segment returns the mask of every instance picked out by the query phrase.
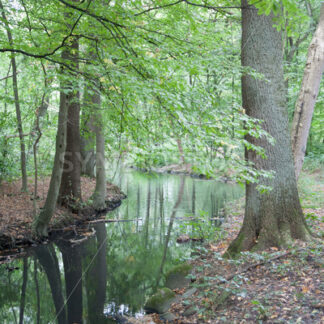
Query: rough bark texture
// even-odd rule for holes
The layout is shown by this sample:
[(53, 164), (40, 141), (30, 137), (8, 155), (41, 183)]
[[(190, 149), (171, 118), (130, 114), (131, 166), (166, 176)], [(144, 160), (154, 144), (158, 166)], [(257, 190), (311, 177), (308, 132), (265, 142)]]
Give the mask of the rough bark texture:
[(105, 201), (106, 195), (106, 184), (105, 161), (105, 142), (103, 130), (103, 126), (101, 110), (100, 104), (101, 104), (100, 94), (98, 90), (94, 88), (94, 93), (92, 97), (92, 100), (94, 112), (94, 119), (96, 139), (96, 185), (95, 190), (93, 196), (93, 205), (95, 209), (99, 211), (106, 209), (106, 205)]
[[(64, 157), (64, 166), (59, 196), (59, 203), (70, 206), (81, 201), (81, 183), (80, 179), (81, 173), (80, 148), (80, 102), (78, 85), (71, 81), (70, 87), (72, 88), (67, 97), (68, 114), (67, 115), (67, 138), (66, 151)], [(69, 54), (70, 64), (76, 69), (78, 69), (78, 55), (79, 45), (78, 40), (74, 39)]]
[[(17, 127), (19, 135), (20, 145), (20, 157), (22, 177), (22, 191), (27, 191), (27, 179), (26, 162), (26, 158), (25, 145), (23, 131), (21, 116), (21, 112), (18, 89), (17, 70), (15, 55), (12, 52), (11, 57), (11, 62), (13, 74), (12, 76), (13, 80), (13, 86), (14, 98), (16, 113), (17, 123)], [(13, 43), (13, 40), (11, 32), (4, 10), (3, 6), (0, 0), (0, 9), (2, 12), (2, 17), (6, 27), (7, 35), (9, 43), (12, 47)]]
[[(248, 75), (242, 77), (242, 92), (243, 106), (249, 116), (263, 120), (263, 128), (275, 138), (276, 144), (272, 145), (263, 138), (259, 139), (248, 137), (248, 141), (265, 149), (267, 159), (263, 159), (252, 151), (246, 150), (246, 156), (247, 160), (254, 163), (257, 169), (274, 170), (275, 174), (273, 179), (260, 179), (260, 184), (271, 186), (272, 191), (262, 194), (258, 191), (255, 184), (246, 184), (246, 200), (245, 215), (243, 225), (238, 236), (231, 244), (228, 250), (230, 256), (243, 250), (262, 249), (272, 246), (284, 246), (293, 239), (307, 239), (307, 231), (299, 201), (289, 134), (288, 115), (285, 105), (285, 93), (283, 73), (282, 45), (281, 34), (273, 28), (272, 16), (258, 15), (257, 9), (251, 8), (242, 9), (242, 66), (250, 67), (265, 76), (265, 80), (260, 80)], [(247, 0), (242, 0), (242, 8), (248, 7)]]
[(312, 119), (314, 108), (319, 91), (322, 75), (324, 71), (324, 3), (322, 3), (319, 23), (312, 40), (308, 52), (307, 61), (301, 88), (298, 99), (296, 103), (295, 111), (293, 120), (291, 138), (294, 157), (296, 178), (298, 179), (303, 163), (306, 150), (307, 141)]
[[(35, 220), (34, 225), (34, 232), (39, 236), (47, 236), (47, 231), (49, 222), (53, 215), (56, 208), (56, 204), (59, 193), (63, 169), (63, 158), (66, 147), (66, 135), (67, 131), (66, 127), (67, 119), (67, 104), (66, 106), (67, 97), (65, 93), (61, 90), (60, 97), (60, 104), (58, 122), (58, 129), (56, 137), (56, 148), (53, 168), (48, 192), (44, 206), (42, 210)], [(65, 51), (62, 55), (63, 59), (67, 54)]]
[(94, 136), (95, 130), (93, 119), (87, 110), (88, 110), (89, 100), (89, 94), (87, 94), (87, 88), (85, 91), (83, 109), (81, 117), (81, 142), (80, 146), (81, 152), (81, 173), (92, 178), (95, 178), (95, 162), (96, 158), (95, 153), (95, 140)]

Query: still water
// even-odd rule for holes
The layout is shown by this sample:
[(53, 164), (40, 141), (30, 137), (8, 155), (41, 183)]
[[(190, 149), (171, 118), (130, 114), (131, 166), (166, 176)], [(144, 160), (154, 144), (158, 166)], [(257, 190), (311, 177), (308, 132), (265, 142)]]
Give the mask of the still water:
[(121, 187), (128, 197), (119, 208), (107, 214), (107, 218), (123, 220), (115, 223), (96, 223), (90, 230), (94, 233), (85, 240), (79, 240), (68, 234), (50, 243), (28, 251), (28, 256), (0, 266), (0, 323), (23, 323), (47, 323), (118, 323), (121, 315), (142, 316), (144, 300), (163, 284), (163, 274), (171, 267), (190, 255), (193, 243), (181, 244), (176, 243), (177, 237), (186, 233), (198, 237), (202, 230), (200, 226), (194, 226), (189, 220), (195, 216), (205, 218), (205, 224), (212, 221), (216, 230), (226, 216), (224, 208), (227, 202), (239, 198), (243, 193), (239, 186), (175, 175), (151, 175), (129, 170), (115, 176), (113, 182)]

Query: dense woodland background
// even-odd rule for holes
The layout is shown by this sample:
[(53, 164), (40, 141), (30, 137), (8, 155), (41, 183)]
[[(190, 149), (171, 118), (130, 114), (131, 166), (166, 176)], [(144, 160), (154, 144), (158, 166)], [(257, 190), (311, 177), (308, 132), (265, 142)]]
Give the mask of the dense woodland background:
[[(155, 7), (141, 1), (69, 2), (84, 9), (90, 7), (92, 16), (67, 6), (64, 1), (24, 1), (8, 2), (2, 1), (13, 39), (11, 46), (6, 33), (6, 23), (1, 18), (1, 52), (10, 47), (16, 51), (2, 53), (0, 70), (1, 80), (0, 92), (1, 100), (0, 123), (1, 127), (0, 158), (1, 179), (13, 179), (20, 176), (20, 150), (13, 87), (11, 56), (15, 56), (22, 129), (26, 148), (26, 163), (28, 175), (34, 174), (33, 147), (38, 136), (36, 121), (38, 117), (42, 135), (38, 143), (38, 175), (50, 174), (53, 161), (58, 115), (60, 85), (62, 78), (71, 81), (75, 90), (80, 92), (81, 114), (81, 133), (85, 139), (92, 138), (86, 126), (91, 112), (86, 99), (89, 86), (95, 79), (100, 89), (102, 103), (101, 107), (106, 145), (106, 157), (111, 161), (123, 153), (129, 163), (141, 167), (160, 166), (179, 162), (181, 158), (177, 143), (180, 138), (186, 162), (193, 163), (195, 172), (213, 175), (217, 171), (236, 170), (241, 177), (244, 167), (241, 163), (244, 131), (243, 126), (250, 123), (241, 108), (240, 19), (240, 10), (233, 8), (217, 9), (217, 7), (240, 7), (240, 2), (210, 1), (211, 10), (191, 5), (182, 0), (176, 5), (145, 12), (145, 7)], [(319, 17), (320, 1), (287, 1), (283, 19), (278, 23), (285, 27), (284, 35), (285, 80), (287, 88), (287, 105), (292, 118), (303, 75), (308, 47)], [(323, 152), (323, 92), (319, 93), (316, 105), (306, 153), (310, 164), (316, 159), (321, 161)], [(64, 45), (69, 45), (73, 39), (79, 39), (78, 69), (68, 60), (62, 60), (61, 51)], [(264, 6), (271, 8), (275, 1), (264, 1)], [(162, 7), (170, 3), (158, 2), (155, 6)], [(68, 28), (74, 23), (74, 30)]]
[[(21, 324), (25, 320), (68, 323), (120, 321), (129, 323), (160, 322), (160, 316), (145, 317), (143, 311), (167, 281), (169, 270), (176, 267), (188, 285), (182, 266), (191, 273), (190, 287), (171, 287), (180, 298), (169, 310), (178, 323), (264, 321), (322, 323), (324, 287), (322, 283), (324, 222), (323, 195), (324, 145), (324, 97), (322, 75), (324, 68), (324, 4), (317, 0), (106, 0), (0, 0), (0, 264), (0, 311), (0, 319)], [(107, 211), (120, 205), (125, 196), (116, 185), (122, 187), (128, 197), (119, 209), (106, 215)], [(45, 241), (33, 250), (19, 248)], [(245, 202), (239, 198), (244, 193), (235, 183), (245, 186)], [(181, 173), (178, 177), (158, 173)], [(152, 312), (167, 313), (156, 308)], [(239, 259), (230, 259), (241, 252)]]
[[(274, 182), (268, 181), (280, 168), (271, 155), (281, 156), (279, 149), (275, 153), (265, 145), (264, 139), (286, 152), (289, 135), (280, 116), (271, 115), (270, 111), (253, 112), (251, 99), (287, 109), (292, 121), (304, 71), (309, 44), (319, 20), (320, 5), (318, 1), (241, 1), (229, 1), (194, 2), (183, 0), (174, 2), (136, 1), (58, 1), (53, 2), (33, 1), (0, 2), (2, 28), (0, 37), (1, 67), (1, 126), (0, 161), (1, 181), (22, 178), (22, 191), (27, 191), (27, 181), (34, 181), (34, 201), (37, 197), (37, 184), (39, 176), (52, 174), (47, 200), (40, 214), (35, 203), (36, 233), (46, 236), (47, 226), (57, 203), (79, 210), (82, 199), (80, 173), (96, 178), (96, 186), (91, 199), (96, 210), (105, 210), (106, 182), (106, 168), (110, 170), (121, 160), (129, 165), (145, 169), (175, 164), (185, 165), (185, 170), (210, 177), (230, 179), (243, 183), (257, 183), (258, 192), (285, 190), (283, 183), (277, 188)], [(306, 152), (306, 167), (323, 162), (323, 93), (319, 93), (317, 100)], [(270, 161), (262, 164), (253, 158), (244, 159), (244, 149)], [(241, 94), (241, 77), (250, 85)], [(241, 39), (241, 25), (246, 32), (246, 38)], [(258, 30), (258, 22), (269, 27)], [(248, 98), (242, 108), (241, 96)], [(268, 81), (270, 96), (264, 90)], [(241, 22), (241, 11), (248, 14)], [(297, 114), (297, 124), (303, 126)], [(277, 130), (285, 128), (285, 134)]]

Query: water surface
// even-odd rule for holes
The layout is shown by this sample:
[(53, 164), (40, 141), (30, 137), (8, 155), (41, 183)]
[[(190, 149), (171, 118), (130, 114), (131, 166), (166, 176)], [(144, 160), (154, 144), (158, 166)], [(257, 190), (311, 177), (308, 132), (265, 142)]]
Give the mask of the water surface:
[(204, 226), (197, 226), (189, 220), (197, 216), (206, 221), (201, 225), (212, 223), (216, 230), (226, 216), (225, 204), (244, 194), (239, 186), (207, 180), (194, 179), (186, 176), (145, 174), (134, 171), (125, 171), (114, 176), (114, 181), (128, 196), (119, 208), (107, 214), (107, 218), (123, 220), (115, 223), (99, 223), (88, 229), (94, 233), (88, 239), (79, 241), (71, 233), (59, 238), (53, 242), (28, 251), (28, 256), (0, 266), (0, 323), (19, 323), (20, 316), (26, 323), (117, 323), (122, 315), (142, 316), (145, 299), (164, 283), (163, 273), (190, 255), (193, 244), (177, 244), (176, 238), (186, 233), (192, 236), (199, 236), (204, 230)]

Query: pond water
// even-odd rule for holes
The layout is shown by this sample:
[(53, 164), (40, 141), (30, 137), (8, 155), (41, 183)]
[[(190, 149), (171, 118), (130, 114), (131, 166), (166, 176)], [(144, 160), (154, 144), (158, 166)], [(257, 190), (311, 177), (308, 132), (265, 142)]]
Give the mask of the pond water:
[[(113, 180), (128, 196), (119, 208), (107, 214), (107, 218), (122, 220), (114, 223), (98, 223), (93, 226), (93, 235), (79, 243), (69, 234), (56, 239), (50, 243), (28, 251), (28, 256), (0, 266), (0, 323), (19, 323), (21, 318), (27, 323), (118, 323), (121, 315), (142, 316), (145, 299), (164, 283), (164, 273), (190, 255), (194, 243), (178, 244), (175, 240), (181, 235), (187, 234), (197, 238), (211, 233), (208, 224), (213, 223), (216, 232), (226, 216), (225, 204), (243, 195), (243, 189), (236, 185), (221, 183), (209, 180), (195, 179), (187, 176), (146, 174), (129, 170), (116, 175)], [(203, 219), (197, 224), (191, 220), (194, 216)]]

